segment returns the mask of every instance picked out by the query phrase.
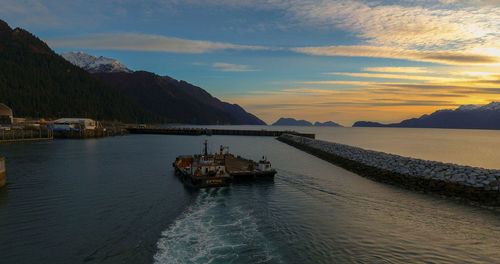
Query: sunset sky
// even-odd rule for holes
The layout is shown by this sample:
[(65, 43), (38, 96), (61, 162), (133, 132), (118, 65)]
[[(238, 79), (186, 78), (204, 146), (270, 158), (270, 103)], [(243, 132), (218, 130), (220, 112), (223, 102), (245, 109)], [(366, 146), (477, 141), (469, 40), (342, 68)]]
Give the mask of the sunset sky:
[(324, 0), (257, 0), (253, 1), (225, 0), (153, 0), (143, 1), (121, 0), (103, 1), (95, 0), (1, 0), (0, 5), (0, 17), (14, 27), (22, 27), (38, 36), (58, 52), (81, 51), (94, 55), (115, 58), (133, 70), (146, 70), (184, 80), (200, 86), (221, 99), (238, 104), (270, 124), (280, 117), (291, 117), (313, 121), (334, 121), (349, 126), (357, 120), (396, 122), (444, 108), (454, 108), (463, 104), (483, 104), (500, 100), (500, 0), (494, 0), (431, 0), (373, 1), (351, 0), (328, 1)]

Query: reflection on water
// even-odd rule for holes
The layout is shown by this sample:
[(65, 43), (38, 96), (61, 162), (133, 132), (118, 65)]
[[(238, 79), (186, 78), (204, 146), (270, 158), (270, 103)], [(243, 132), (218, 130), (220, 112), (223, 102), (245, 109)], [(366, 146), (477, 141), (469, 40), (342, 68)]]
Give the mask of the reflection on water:
[(271, 138), (227, 136), (208, 136), (211, 150), (216, 150), (220, 144), (228, 145), (232, 153), (257, 160), (263, 155), (267, 156), (278, 173), (273, 181), (235, 184), (230, 188), (195, 191), (185, 188), (175, 176), (171, 164), (177, 155), (198, 153), (205, 137), (150, 135), (132, 135), (98, 140), (59, 140), (52, 142), (0, 145), (0, 153), (9, 157), (9, 184), (4, 193), (0, 192), (0, 254), (4, 263), (208, 263), (430, 263), (496, 263), (500, 256), (497, 246), (500, 241), (500, 216), (498, 212), (428, 195), (412, 192), (372, 181), (358, 176)]
[(3, 186), (5, 187), (0, 187), (0, 208), (7, 202), (8, 194), (7, 190), (7, 186)]

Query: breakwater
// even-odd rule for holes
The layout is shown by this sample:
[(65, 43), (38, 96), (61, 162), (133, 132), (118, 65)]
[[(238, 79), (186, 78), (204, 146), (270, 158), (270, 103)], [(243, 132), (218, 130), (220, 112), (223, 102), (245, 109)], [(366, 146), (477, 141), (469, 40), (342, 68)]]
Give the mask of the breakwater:
[(284, 134), (289, 134), (314, 139), (316, 134), (308, 133), (302, 133), (294, 131), (285, 131), (263, 130), (249, 130), (227, 129), (198, 128), (127, 128), (128, 132), (132, 134), (155, 134), (178, 135), (195, 135), (193, 136), (202, 135), (230, 135), (253, 136), (263, 136), (278, 137)]
[(362, 176), (386, 183), (403, 187), (408, 189), (433, 193), (464, 199), (486, 205), (500, 206), (500, 170), (487, 169), (433, 161), (412, 158), (354, 147), (341, 144), (312, 139), (289, 134), (285, 134), (277, 138), (279, 140)]

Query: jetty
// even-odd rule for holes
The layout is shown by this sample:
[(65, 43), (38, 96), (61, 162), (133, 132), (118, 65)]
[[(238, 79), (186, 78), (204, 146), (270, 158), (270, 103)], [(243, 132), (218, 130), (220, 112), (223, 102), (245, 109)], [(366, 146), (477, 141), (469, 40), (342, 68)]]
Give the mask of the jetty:
[(297, 148), (359, 175), (381, 182), (402, 187), (408, 189), (428, 193), (432, 193), (489, 206), (500, 206), (500, 170), (482, 168), (418, 159), (359, 148), (351, 146), (287, 134), (283, 134), (278, 140)]
[(249, 136), (259, 136), (278, 137), (284, 134), (289, 134), (307, 138), (315, 139), (315, 134), (311, 133), (302, 133), (294, 131), (263, 130), (226, 129), (210, 128), (135, 128), (127, 128), (127, 131), (132, 134), (153, 134), (176, 135), (189, 135), (193, 136), (206, 135), (226, 135)]

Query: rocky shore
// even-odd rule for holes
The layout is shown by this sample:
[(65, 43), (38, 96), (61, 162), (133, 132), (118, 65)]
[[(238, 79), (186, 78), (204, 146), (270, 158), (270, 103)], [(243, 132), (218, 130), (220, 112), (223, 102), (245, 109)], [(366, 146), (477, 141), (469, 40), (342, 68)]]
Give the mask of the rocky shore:
[(400, 186), (410, 189), (441, 194), (448, 196), (461, 198), (487, 205), (500, 205), (500, 170), (487, 169), (412, 158), (354, 147), (346, 145), (307, 138), (288, 134), (284, 134), (277, 139), (281, 141), (303, 150), (360, 175), (382, 182)]

